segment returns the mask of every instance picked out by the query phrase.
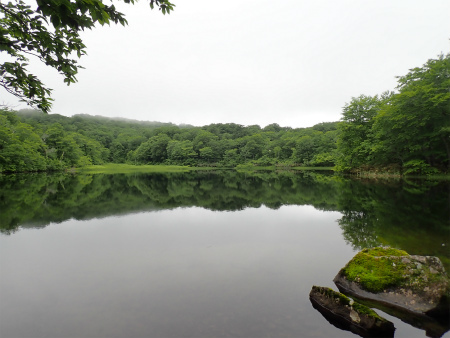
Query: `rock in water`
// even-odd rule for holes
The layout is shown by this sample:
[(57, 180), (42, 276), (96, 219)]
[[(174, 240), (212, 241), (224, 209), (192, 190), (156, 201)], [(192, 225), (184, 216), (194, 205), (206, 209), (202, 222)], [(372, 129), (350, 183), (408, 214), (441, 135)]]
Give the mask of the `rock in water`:
[(438, 337), (447, 331), (450, 325), (449, 321), (450, 297), (450, 281), (440, 260), (436, 257), (410, 255), (404, 251), (391, 248), (374, 248), (362, 250), (338, 273), (334, 280), (335, 284), (342, 293), (364, 300), (370, 301), (371, 306), (382, 307), (383, 311), (392, 310), (392, 314), (413, 325), (427, 330), (427, 334)]
[(361, 304), (354, 302), (344, 295), (329, 288), (317, 286), (313, 286), (309, 296), (312, 304), (330, 323), (339, 328), (353, 332), (363, 337), (394, 337), (394, 333), (395, 329), (393, 324), (380, 316), (373, 310)]

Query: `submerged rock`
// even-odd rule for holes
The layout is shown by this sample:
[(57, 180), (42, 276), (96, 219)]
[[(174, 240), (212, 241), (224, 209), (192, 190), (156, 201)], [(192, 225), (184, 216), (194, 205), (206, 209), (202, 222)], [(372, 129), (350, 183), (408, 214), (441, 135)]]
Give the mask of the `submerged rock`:
[(394, 337), (394, 333), (395, 329), (393, 324), (380, 316), (374, 311), (366, 306), (353, 301), (341, 293), (336, 292), (329, 288), (317, 286), (313, 286), (309, 296), (312, 304), (330, 323), (339, 328), (350, 331), (364, 337)]
[(365, 249), (358, 253), (337, 275), (334, 280), (335, 284), (342, 293), (364, 300), (370, 301), (371, 306), (383, 307), (383, 311), (390, 313), (415, 326), (427, 330), (428, 336), (439, 337), (449, 329), (450, 281), (440, 260), (436, 257), (410, 255), (404, 251), (391, 248), (375, 248), (371, 249)]

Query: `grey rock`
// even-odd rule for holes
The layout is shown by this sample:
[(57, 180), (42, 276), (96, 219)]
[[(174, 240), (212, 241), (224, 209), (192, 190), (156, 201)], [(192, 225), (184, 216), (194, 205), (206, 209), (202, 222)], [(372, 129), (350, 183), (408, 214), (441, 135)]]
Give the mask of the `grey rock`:
[[(425, 329), (429, 337), (441, 337), (450, 327), (450, 281), (441, 262), (437, 257), (408, 255), (410, 256), (396, 256), (366, 257), (378, 262), (382, 260), (386, 262), (385, 267), (390, 265), (393, 275), (400, 270), (402, 278), (398, 278), (393, 285), (388, 285), (381, 290), (369, 289), (365, 283), (364, 276), (351, 277), (347, 275), (346, 268), (355, 258), (350, 261), (336, 276), (334, 281), (340, 292), (363, 301), (373, 307), (381, 308), (386, 312), (398, 317), (415, 326)], [(353, 262), (361, 262), (361, 252), (369, 255), (370, 251), (366, 249), (359, 253), (355, 257), (359, 255), (359, 259)], [(375, 277), (372, 270), (371, 283)], [(386, 276), (382, 275), (380, 280)], [(384, 271), (389, 276), (389, 272)]]
[(353, 301), (344, 295), (329, 288), (317, 286), (313, 286), (309, 295), (312, 305), (333, 325), (341, 329), (350, 331), (364, 337), (394, 337), (395, 328), (393, 323), (381, 317), (371, 309), (357, 302)]

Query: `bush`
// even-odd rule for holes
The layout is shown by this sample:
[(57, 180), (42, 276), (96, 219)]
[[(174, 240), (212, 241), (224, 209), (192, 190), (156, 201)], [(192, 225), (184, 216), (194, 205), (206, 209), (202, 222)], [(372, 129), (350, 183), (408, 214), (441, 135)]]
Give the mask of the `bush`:
[(439, 173), (439, 172), (436, 168), (432, 167), (423, 160), (413, 160), (406, 162), (403, 166), (403, 174), (406, 175), (430, 175)]

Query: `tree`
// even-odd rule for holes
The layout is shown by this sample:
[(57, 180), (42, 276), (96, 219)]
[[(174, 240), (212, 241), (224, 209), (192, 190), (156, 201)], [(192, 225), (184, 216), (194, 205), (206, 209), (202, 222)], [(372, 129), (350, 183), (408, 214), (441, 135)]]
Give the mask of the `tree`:
[(197, 156), (197, 154), (194, 150), (192, 141), (188, 140), (179, 141), (175, 140), (168, 141), (167, 150), (167, 154), (169, 159), (180, 163), (186, 164), (190, 164), (190, 160)]
[(199, 150), (200, 158), (207, 161), (207, 162), (211, 161), (214, 157), (214, 153), (211, 147), (204, 147)]
[(316, 152), (317, 144), (317, 138), (313, 136), (307, 135), (302, 137), (297, 141), (295, 149), (295, 156), (294, 160), (303, 164), (308, 164), (309, 162), (313, 157)]
[(262, 153), (266, 143), (266, 139), (259, 133), (255, 134), (253, 134), (253, 135), (242, 138), (243, 145), (240, 150), (241, 156), (245, 159), (256, 159), (262, 156)]
[(230, 167), (233, 167), (240, 163), (240, 157), (238, 153), (238, 149), (234, 148), (232, 149), (226, 150), (223, 159), (223, 165)]
[[(51, 107), (51, 89), (46, 87), (38, 78), (27, 70), (28, 55), (35, 57), (45, 64), (57, 70), (64, 78), (64, 82), (68, 85), (77, 81), (76, 75), (80, 66), (75, 58), (74, 54), (79, 58), (86, 53), (86, 47), (78, 34), (85, 29), (92, 29), (97, 22), (102, 25), (112, 23), (126, 25), (127, 21), (124, 15), (116, 10), (114, 5), (106, 5), (103, 0), (36, 0), (37, 8), (33, 9), (22, 0), (14, 0), (7, 3), (0, 2), (0, 51), (8, 54), (12, 62), (6, 61), (0, 64), (0, 85), (7, 91), (28, 104), (48, 113)], [(173, 10), (174, 5), (167, 0), (149, 0), (150, 6), (153, 10), (155, 5), (165, 14)], [(124, 0), (125, 3), (134, 4), (136, 0)]]
[(169, 141), (171, 141), (170, 137), (163, 133), (162, 133), (152, 137), (150, 139), (143, 143), (135, 150), (134, 155), (136, 160), (141, 163), (160, 163), (167, 159), (167, 148)]
[(399, 92), (393, 96), (389, 103), (382, 108), (375, 120), (373, 128), (378, 140), (380, 153), (395, 159), (405, 165), (410, 161), (417, 163), (424, 161), (428, 166), (439, 167), (450, 169), (450, 53), (445, 56), (440, 55), (438, 59), (430, 59), (421, 67), (414, 68), (406, 75), (399, 78), (397, 88)]
[(375, 118), (384, 102), (388, 99), (389, 93), (384, 93), (380, 99), (376, 94), (374, 97), (362, 95), (356, 98), (352, 98), (351, 102), (345, 105), (343, 109), (343, 113), (342, 122), (339, 124), (340, 136), (338, 140), (339, 162), (340, 169), (348, 169), (355, 168), (368, 163), (370, 158), (371, 148), (373, 144), (372, 126)]
[(47, 168), (46, 161), (43, 155), (44, 151), (44, 144), (38, 135), (33, 131), (31, 126), (19, 122), (16, 118), (12, 118), (11, 112), (1, 109), (0, 112), (0, 172), (31, 171), (45, 170)]
[(84, 155), (82, 151), (75, 140), (73, 134), (65, 132), (61, 124), (55, 123), (48, 127), (44, 134), (42, 138), (46, 145), (46, 156), (54, 160), (55, 163), (59, 162), (62, 167), (68, 166), (72, 166), (77, 165), (78, 160)]
[(203, 130), (199, 130), (193, 141), (193, 146), (195, 151), (200, 154), (200, 149), (207, 147), (210, 147), (211, 142), (217, 140), (218, 138), (217, 136), (208, 131)]
[(349, 170), (361, 167), (382, 167), (402, 170), (404, 174), (429, 174), (442, 170), (450, 170), (450, 53), (427, 61), (423, 66), (412, 69), (404, 76), (398, 77), (397, 93), (385, 92), (380, 97), (376, 96), (372, 97), (362, 95), (354, 99), (344, 107), (342, 121), (339, 125), (340, 134), (338, 140), (338, 167), (342, 170)]
[(79, 133), (73, 132), (72, 131), (71, 135), (83, 153), (83, 157), (87, 158), (91, 164), (103, 164), (105, 160), (108, 160), (109, 155), (111, 151), (103, 147), (99, 142)]

